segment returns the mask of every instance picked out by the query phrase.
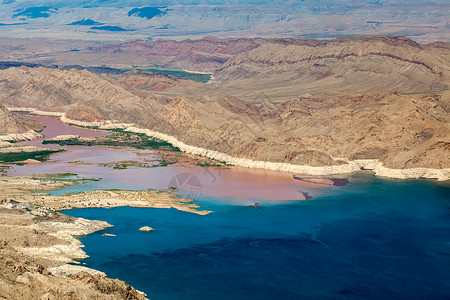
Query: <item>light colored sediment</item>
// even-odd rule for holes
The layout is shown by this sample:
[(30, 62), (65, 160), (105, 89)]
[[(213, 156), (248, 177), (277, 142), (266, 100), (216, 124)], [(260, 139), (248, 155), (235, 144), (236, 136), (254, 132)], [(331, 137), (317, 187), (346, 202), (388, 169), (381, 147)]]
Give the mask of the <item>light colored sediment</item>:
[(63, 276), (65, 277), (76, 274), (80, 272), (85, 272), (92, 275), (96, 275), (97, 274), (105, 277), (106, 275), (105, 273), (100, 271), (82, 266), (76, 265), (65, 264), (56, 267), (48, 268), (48, 272), (49, 271), (55, 276)]
[(77, 139), (81, 137), (78, 135), (58, 135), (58, 136), (44, 140), (47, 141), (64, 141), (73, 139)]
[(117, 235), (113, 234), (105, 233), (101, 236), (114, 237)]
[(69, 124), (73, 124), (85, 127), (97, 127), (101, 129), (123, 128), (128, 131), (136, 133), (142, 133), (168, 142), (186, 152), (192, 154), (199, 155), (225, 162), (233, 165), (250, 168), (257, 168), (294, 173), (313, 175), (328, 175), (347, 174), (359, 171), (363, 169), (368, 170), (373, 170), (377, 176), (401, 179), (407, 179), (430, 178), (444, 181), (450, 179), (450, 168), (442, 169), (422, 168), (400, 169), (393, 169), (385, 167), (378, 159), (354, 160), (348, 160), (344, 158), (338, 158), (347, 164), (327, 166), (321, 166), (317, 167), (304, 165), (304, 166), (285, 163), (281, 163), (265, 161), (256, 161), (244, 158), (238, 158), (216, 151), (188, 145), (180, 141), (176, 138), (165, 134), (147, 129), (139, 128), (121, 123), (109, 123), (102, 124), (102, 122), (81, 122), (72, 120), (62, 117), (61, 121)]
[(60, 120), (64, 123), (71, 125), (74, 125), (84, 127), (96, 127), (100, 129), (115, 129), (120, 128), (120, 129), (129, 127), (135, 125), (131, 123), (120, 123), (116, 121), (112, 120), (105, 120), (93, 122), (79, 121), (67, 118), (64, 113), (64, 115), (60, 117)]
[(324, 185), (332, 186), (334, 184), (333, 180), (326, 178), (294, 178), (297, 180), (303, 181), (305, 182), (317, 184)]
[[(338, 165), (316, 167), (264, 161), (256, 161), (244, 158), (238, 158), (216, 151), (188, 145), (180, 141), (174, 137), (147, 129), (132, 127), (124, 127), (128, 131), (136, 133), (142, 133), (168, 142), (188, 153), (199, 155), (225, 162), (233, 165), (250, 168), (258, 168), (295, 173), (311, 175), (328, 175), (347, 174), (359, 171), (363, 169), (368, 170), (373, 170), (377, 176), (392, 178), (403, 179), (433, 178), (442, 181), (450, 179), (450, 168), (442, 169), (421, 168), (401, 169), (393, 169), (385, 167), (380, 161), (375, 159), (359, 160), (355, 160), (351, 161), (344, 158), (339, 159), (347, 162), (346, 164)], [(90, 126), (85, 121), (83, 126)], [(103, 128), (100, 124), (99, 128)]]
[(30, 130), (24, 133), (19, 133), (15, 134), (11, 133), (6, 135), (0, 135), (0, 141), (13, 141), (15, 142), (32, 140), (40, 138), (42, 138), (42, 135), (32, 130)]
[[(49, 180), (52, 176), (38, 175), (33, 175), (29, 176), (9, 177), (0, 177), (0, 188), (3, 197), (25, 202), (36, 205), (41, 209), (45, 209), (55, 211), (66, 209), (94, 207), (105, 208), (130, 206), (134, 207), (161, 208), (173, 208), (182, 211), (203, 215), (211, 213), (210, 211), (199, 209), (199, 205), (193, 203), (192, 199), (185, 198), (181, 198), (177, 195), (168, 191), (154, 190), (137, 191), (117, 190), (105, 190), (89, 191), (61, 196), (53, 196), (46, 193), (32, 193), (32, 191), (45, 191), (58, 189), (80, 183), (84, 180), (83, 179), (65, 180)], [(84, 232), (74, 233), (76, 235), (84, 235)]]
[(250, 168), (258, 168), (295, 173), (311, 175), (331, 175), (352, 173), (363, 169), (368, 170), (373, 170), (377, 176), (402, 179), (415, 178), (433, 178), (441, 181), (450, 179), (450, 168), (444, 169), (417, 168), (407, 169), (392, 169), (384, 167), (380, 161), (375, 159), (365, 160), (355, 160), (351, 161), (343, 158), (338, 159), (348, 162), (346, 164), (338, 165), (314, 167), (264, 161), (258, 161), (242, 158), (238, 158), (222, 153), (215, 151), (188, 145), (171, 136), (145, 129), (134, 127), (129, 127), (125, 130), (137, 133), (143, 133), (160, 139), (168, 142), (179, 148), (183, 151), (190, 153), (204, 156), (238, 166)]
[[(225, 162), (233, 165), (250, 168), (257, 168), (301, 174), (312, 175), (316, 176), (321, 175), (328, 175), (347, 174), (363, 170), (372, 170), (377, 176), (400, 179), (409, 179), (428, 178), (443, 181), (450, 179), (450, 168), (439, 169), (425, 168), (394, 169), (385, 167), (382, 162), (376, 159), (350, 160), (343, 158), (338, 158), (347, 164), (326, 166), (316, 166), (298, 165), (265, 161), (257, 161), (245, 158), (241, 158), (233, 157), (227, 154), (216, 151), (188, 145), (180, 141), (175, 137), (147, 129), (135, 127), (133, 124), (121, 123), (110, 121), (86, 122), (73, 120), (66, 118), (64, 113), (61, 113), (61, 121), (65, 123), (85, 127), (96, 127), (100, 129), (108, 129), (121, 128), (134, 133), (142, 133), (168, 142), (188, 153), (203, 156)], [(22, 108), (13, 108), (19, 111), (29, 111), (36, 113), (36, 109)], [(46, 112), (37, 111), (44, 115)]]
[(34, 159), (27, 159), (23, 161), (20, 162), (27, 165), (38, 165), (42, 164), (42, 162)]
[(161, 161), (159, 160), (146, 160), (146, 159), (142, 161), (134, 161), (130, 160), (124, 161), (117, 161), (105, 163), (92, 163), (80, 161), (69, 162), (69, 164), (74, 165), (92, 165), (105, 167), (116, 168), (126, 168), (130, 167), (147, 168), (151, 167), (158, 166), (157, 163)]
[[(9, 197), (8, 192), (3, 192), (3, 199), (0, 204), (3, 209), (15, 210), (26, 213), (17, 214), (12, 216), (8, 215), (7, 210), (3, 210), (1, 216), (3, 222), (0, 223), (0, 228), (2, 228), (3, 238), (7, 239), (16, 232), (28, 232), (31, 234), (36, 234), (39, 241), (35, 241), (31, 238), (26, 238), (26, 242), (14, 246), (15, 250), (23, 254), (60, 263), (77, 263), (78, 260), (88, 257), (82, 249), (83, 245), (76, 237), (89, 234), (112, 226), (105, 221), (93, 221), (81, 218), (71, 218), (58, 213), (54, 213), (53, 210), (47, 207), (41, 207), (35, 206), (26, 202), (17, 202), (13, 200), (7, 200), (13, 197)], [(12, 224), (11, 219), (17, 220)], [(10, 230), (11, 234), (7, 235)]]
[[(2, 194), (0, 200), (9, 198), (7, 196), (15, 196), (26, 197), (30, 196), (31, 191), (47, 191), (54, 190), (73, 185), (74, 183), (67, 181), (41, 180), (40, 176), (36, 175), (29, 176), (22, 176), (18, 177), (2, 176), (0, 178), (0, 187)], [(42, 176), (42, 178), (49, 178), (46, 176)]]
[(37, 115), (48, 116), (57, 117), (61, 117), (65, 115), (64, 113), (57, 112), (43, 111), (35, 108), (29, 107), (7, 107), (9, 111), (14, 112), (26, 112)]
[(11, 144), (8, 148), (8, 145), (4, 145), (7, 147), (0, 147), (0, 153), (19, 153), (21, 152), (28, 153), (40, 151), (55, 151), (55, 149), (51, 148), (47, 148), (32, 146), (17, 146), (13, 144)]
[(156, 230), (151, 227), (147, 226), (142, 226), (144, 227), (139, 228), (139, 231), (147, 232), (149, 231), (153, 231)]
[[(35, 206), (28, 203), (14, 201), (2, 193), (0, 204), (0, 298), (9, 299), (146, 299), (146, 295), (134, 289), (122, 281), (105, 277), (104, 273), (86, 267), (66, 264), (70, 263), (76, 263), (75, 259), (86, 258), (86, 253), (81, 249), (83, 245), (76, 237), (81, 234), (87, 234), (110, 227), (108, 223), (100, 221), (93, 221), (71, 217)], [(15, 187), (9, 187), (9, 191), (13, 191)], [(20, 189), (15, 193), (21, 193)]]
[(77, 260), (83, 259), (88, 257), (86, 253), (82, 250), (83, 245), (76, 237), (90, 234), (94, 232), (102, 230), (112, 226), (106, 222), (100, 221), (93, 221), (80, 218), (76, 218), (71, 222), (39, 222), (38, 225), (33, 226), (34, 230), (45, 232), (49, 235), (55, 237), (59, 240), (67, 242), (64, 244), (59, 244), (46, 247), (15, 247), (18, 251), (25, 254), (63, 263), (77, 263)]
[(8, 141), (0, 141), (0, 148), (2, 148), (14, 146), (14, 144)]
[(211, 75), (213, 75), (213, 72), (207, 72), (195, 71), (183, 69), (182, 71), (185, 72), (195, 74)]
[(40, 198), (32, 201), (44, 205), (49, 206), (57, 210), (61, 209), (95, 207), (121, 207), (126, 206), (156, 208), (171, 208), (201, 215), (205, 215), (212, 212), (205, 210), (199, 210), (200, 206), (192, 202), (192, 199), (180, 198), (175, 194), (163, 191), (156, 190), (140, 191), (110, 190), (99, 190), (97, 191), (88, 191), (75, 194), (64, 195), (64, 202), (58, 197), (54, 198), (50, 197), (42, 202)]

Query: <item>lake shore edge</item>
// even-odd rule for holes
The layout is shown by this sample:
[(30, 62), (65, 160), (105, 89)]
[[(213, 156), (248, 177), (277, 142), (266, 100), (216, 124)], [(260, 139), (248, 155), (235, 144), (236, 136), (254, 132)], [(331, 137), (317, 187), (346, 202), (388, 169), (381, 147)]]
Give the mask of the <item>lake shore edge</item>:
[(57, 117), (64, 123), (71, 125), (89, 128), (88, 127), (108, 130), (113, 129), (123, 129), (131, 132), (145, 134), (149, 136), (157, 138), (170, 143), (174, 146), (188, 153), (198, 155), (225, 162), (228, 164), (249, 168), (255, 168), (317, 176), (323, 176), (349, 174), (363, 170), (371, 170), (377, 176), (395, 179), (436, 179), (440, 181), (450, 180), (450, 168), (439, 169), (425, 168), (395, 169), (387, 168), (377, 159), (350, 160), (343, 158), (338, 158), (348, 163), (343, 165), (331, 166), (322, 166), (318, 167), (305, 165), (295, 165), (287, 163), (282, 163), (263, 161), (257, 161), (245, 158), (241, 158), (233, 157), (227, 154), (212, 150), (186, 144), (175, 137), (148, 129), (135, 127), (135, 124), (129, 123), (121, 123), (111, 120), (92, 122), (79, 121), (67, 118), (64, 113), (58, 112), (50, 112), (39, 110), (34, 108), (12, 107), (8, 107), (12, 111), (27, 112), (38, 115)]
[[(0, 201), (0, 254), (9, 259), (9, 266), (13, 262), (12, 271), (0, 263), (0, 271), (6, 274), (11, 273), (11, 282), (6, 282), (0, 290), (0, 294), (10, 292), (9, 286), (17, 284), (44, 287), (51, 282), (56, 288), (68, 280), (81, 293), (79, 298), (95, 298), (105, 293), (100, 287), (108, 285), (127, 299), (147, 299), (147, 295), (135, 289), (121, 280), (110, 278), (103, 272), (80, 265), (81, 261), (88, 257), (79, 238), (114, 226), (104, 221), (92, 220), (67, 216), (63, 211), (82, 208), (106, 208), (123, 207), (176, 209), (182, 211), (202, 215), (210, 214), (212, 211), (198, 210), (199, 206), (190, 199), (181, 197), (171, 191), (155, 190), (134, 191), (130, 190), (99, 190), (65, 194), (61, 196), (54, 196), (46, 193), (81, 183), (79, 178), (70, 179), (71, 173), (18, 176), (0, 176), (0, 187), (2, 194)], [(58, 290), (58, 294), (66, 291)]]

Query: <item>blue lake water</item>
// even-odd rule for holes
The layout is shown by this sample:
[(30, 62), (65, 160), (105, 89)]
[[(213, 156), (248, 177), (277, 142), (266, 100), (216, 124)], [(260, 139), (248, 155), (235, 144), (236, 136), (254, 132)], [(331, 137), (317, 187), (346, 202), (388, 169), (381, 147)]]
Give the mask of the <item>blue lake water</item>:
[[(156, 153), (124, 149), (59, 146), (51, 145), (68, 151), (51, 156), (53, 160), (39, 165), (15, 166), (8, 171), (8, 176), (66, 172), (75, 173), (82, 177), (103, 179), (51, 192), (56, 195), (87, 190), (118, 188), (122, 189), (143, 190), (150, 188), (164, 189), (173, 186), (173, 180), (184, 174), (198, 178), (197, 183), (178, 186), (177, 193), (190, 198), (194, 187), (196, 203), (215, 213), (204, 216), (174, 210), (141, 208), (85, 209), (64, 211), (68, 215), (106, 221), (115, 226), (81, 238), (89, 258), (81, 262), (89, 267), (103, 271), (110, 277), (120, 279), (147, 293), (151, 299), (330, 299), (450, 299), (450, 182), (441, 183), (431, 180), (388, 180), (375, 177), (366, 172), (349, 177), (351, 184), (341, 187), (317, 185), (294, 180), (292, 174), (242, 168), (218, 169), (186, 165), (155, 168), (132, 168), (121, 170), (94, 165), (72, 165), (71, 161), (99, 162), (104, 163), (125, 160), (140, 160), (142, 156), (151, 159)], [(81, 136), (98, 136), (106, 133), (71, 127), (51, 118), (33, 116), (28, 118), (43, 122), (47, 127), (42, 133), (50, 138), (60, 134), (77, 134)], [(141, 226), (151, 226), (157, 230), (151, 232), (139, 232)], [(25, 143), (41, 147), (42, 139)], [(302, 200), (304, 191), (312, 196), (313, 200)], [(102, 236), (106, 231), (116, 237)], [(259, 202), (260, 208), (250, 207)]]
[[(213, 214), (203, 216), (167, 209), (129, 208), (68, 210), (63, 212), (73, 216), (106, 221), (115, 227), (81, 238), (89, 258), (83, 261), (88, 267), (106, 272), (109, 277), (118, 278), (147, 293), (151, 299), (373, 299), (450, 299), (450, 185), (427, 180), (388, 180), (366, 175), (358, 175), (350, 178), (353, 183), (343, 187), (326, 189), (317, 194), (312, 193), (313, 199), (300, 201), (261, 201), (260, 209), (244, 205), (245, 199), (205, 195), (197, 201), (203, 208), (214, 210)], [(152, 232), (139, 232), (139, 228), (147, 225), (157, 229)], [(117, 235), (116, 237), (101, 236), (106, 232)]]

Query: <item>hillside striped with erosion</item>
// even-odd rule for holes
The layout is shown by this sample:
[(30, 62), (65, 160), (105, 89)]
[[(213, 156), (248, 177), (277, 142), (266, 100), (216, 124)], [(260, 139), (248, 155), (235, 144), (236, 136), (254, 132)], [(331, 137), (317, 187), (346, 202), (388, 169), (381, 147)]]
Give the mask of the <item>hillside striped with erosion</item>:
[[(326, 41), (285, 39), (245, 41), (247, 46), (215, 65), (213, 79), (206, 84), (138, 70), (114, 75), (94, 74), (86, 70), (46, 68), (13, 67), (0, 71), (0, 98), (7, 107), (34, 109), (49, 112), (63, 113), (67, 119), (87, 125), (98, 125), (115, 122), (169, 136), (186, 145), (204, 150), (202, 154), (220, 153), (237, 161), (254, 161), (243, 165), (254, 167), (268, 167), (274, 164), (293, 167), (280, 169), (309, 172), (307, 167), (323, 168), (332, 173), (352, 172), (360, 168), (379, 168), (379, 175), (404, 178), (415, 177), (449, 178), (450, 158), (449, 116), (450, 106), (449, 76), (450, 46), (440, 42), (422, 45), (402, 37), (371, 36)], [(190, 62), (195, 71), (195, 61), (190, 52), (183, 59)]]

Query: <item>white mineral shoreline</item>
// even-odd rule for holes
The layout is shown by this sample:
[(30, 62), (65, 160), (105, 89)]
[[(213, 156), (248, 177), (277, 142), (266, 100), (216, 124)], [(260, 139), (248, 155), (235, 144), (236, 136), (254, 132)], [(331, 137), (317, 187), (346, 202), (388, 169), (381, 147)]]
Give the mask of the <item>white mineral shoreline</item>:
[(12, 141), (16, 142), (33, 140), (35, 139), (42, 138), (42, 135), (32, 130), (27, 131), (27, 132), (19, 134), (14, 134), (0, 135), (0, 141)]
[(200, 155), (225, 162), (237, 166), (251, 168), (257, 168), (318, 176), (323, 175), (328, 175), (347, 174), (362, 170), (370, 170), (374, 171), (376, 176), (399, 179), (414, 179), (423, 178), (436, 179), (440, 181), (450, 180), (450, 168), (441, 169), (423, 168), (397, 169), (386, 168), (378, 159), (352, 160), (342, 159), (348, 163), (343, 165), (314, 167), (305, 165), (295, 165), (286, 163), (282, 163), (263, 161), (259, 161), (243, 158), (238, 158), (216, 151), (188, 145), (171, 136), (148, 129), (134, 127), (134, 124), (126, 123), (121, 123), (113, 121), (87, 122), (73, 120), (66, 118), (64, 113), (48, 112), (41, 111), (33, 108), (8, 108), (13, 111), (28, 111), (34, 114), (59, 116), (61, 121), (68, 124), (85, 127), (96, 127), (100, 129), (108, 129), (121, 128), (131, 132), (140, 133), (166, 141), (186, 152), (192, 154)]

